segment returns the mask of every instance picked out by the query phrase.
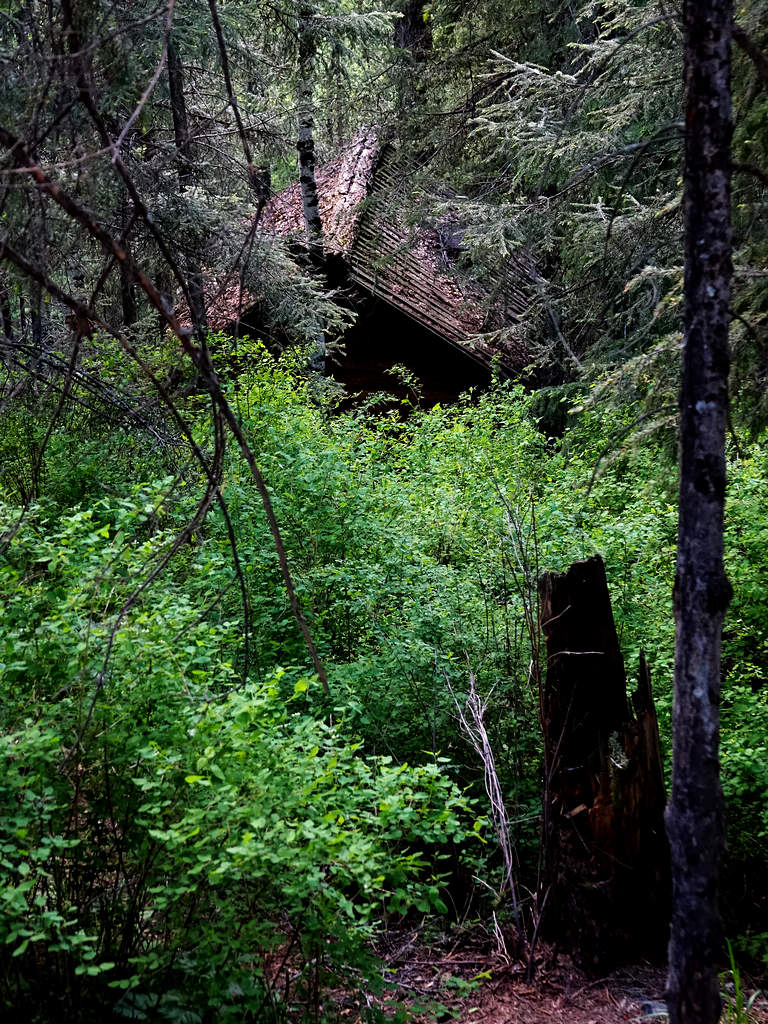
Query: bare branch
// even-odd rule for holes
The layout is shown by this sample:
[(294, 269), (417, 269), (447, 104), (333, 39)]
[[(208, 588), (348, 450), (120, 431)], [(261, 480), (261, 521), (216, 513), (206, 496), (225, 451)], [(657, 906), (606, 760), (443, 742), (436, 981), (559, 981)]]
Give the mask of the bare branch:
[[(330, 692), (326, 673), (318, 653), (297, 596), (282, 536), (268, 489), (241, 428), (218, 382), (206, 349), (197, 347), (191, 342), (188, 331), (181, 327), (175, 312), (140, 267), (107, 231), (86, 211), (30, 161), (22, 142), (4, 127), (0, 125), (0, 142), (10, 150), (12, 157), (30, 168), (29, 173), (42, 193), (48, 196), (110, 253), (129, 269), (167, 325), (180, 340), (184, 351), (192, 361), (238, 443), (256, 485), (269, 525), (292, 611), (303, 636), (315, 670), (326, 694)], [(84, 315), (94, 317), (87, 308), (57, 289), (59, 298)], [(146, 373), (173, 411), (173, 404), (162, 385), (147, 366)], [(126, 339), (104, 324), (135, 360), (139, 358), (134, 348)], [(185, 424), (185, 436), (191, 436)], [(104, 322), (95, 317), (95, 322)]]
[(515, 858), (508, 816), (490, 740), (485, 725), (484, 718), (490, 696), (482, 700), (477, 691), (474, 674), (470, 671), (468, 693), (463, 706), (457, 697), (446, 674), (446, 682), (456, 707), (461, 726), (483, 765), (485, 790), (489, 800), (494, 828), (504, 862), (505, 884), (509, 889), (512, 901), (514, 921), (523, 934), (523, 924), (520, 913), (515, 876)]
[(732, 31), (733, 39), (752, 62), (764, 86), (768, 87), (768, 57), (741, 26), (734, 21)]

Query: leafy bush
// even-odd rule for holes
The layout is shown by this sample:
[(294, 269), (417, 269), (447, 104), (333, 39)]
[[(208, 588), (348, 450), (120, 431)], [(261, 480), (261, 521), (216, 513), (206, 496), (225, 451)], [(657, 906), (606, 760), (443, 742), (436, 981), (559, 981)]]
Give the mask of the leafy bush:
[[(259, 499), (238, 457), (226, 455), (223, 488), (249, 593), (250, 664), (245, 665), (243, 611), (226, 525), (215, 507), (180, 546), (175, 539), (193, 514), (198, 480), (189, 465), (167, 477), (166, 452), (143, 451), (141, 465), (158, 479), (133, 484), (118, 445), (105, 449), (110, 493), (97, 485), (107, 470), (92, 460), (76, 479), (65, 469), (78, 448), (64, 428), (51, 438), (60, 459), (37, 506), (1, 508), (0, 529), (15, 535), (0, 559), (2, 742), (7, 768), (2, 784), (2, 998), (10, 1013), (37, 992), (41, 1016), (86, 1019), (107, 1005), (134, 1019), (224, 1019), (244, 1014), (286, 1016), (338, 978), (359, 990), (379, 977), (366, 945), (378, 924), (395, 913), (445, 911), (442, 855), (460, 856), (493, 884), (499, 867), (494, 848), (467, 841), (466, 799), (483, 799), (482, 770), (456, 727), (449, 683), (459, 696), (470, 666), (482, 692), (495, 688), (487, 720), (523, 871), (534, 881), (541, 771), (534, 635), (537, 575), (597, 551), (605, 557), (617, 623), (630, 677), (643, 647), (651, 664), (664, 738), (669, 740), (674, 629), (672, 607), (676, 515), (668, 452), (650, 441), (599, 460), (625, 422), (601, 417), (587, 404), (557, 444), (538, 432), (530, 398), (506, 384), (449, 409), (413, 410), (408, 417), (334, 412), (288, 364), (276, 364), (256, 346), (230, 394), (270, 487), (299, 595), (332, 680), (329, 700), (307, 674), (307, 655), (291, 614)], [(723, 774), (731, 827), (726, 889), (752, 900), (752, 946), (768, 925), (765, 899), (753, 880), (767, 860), (765, 742), (766, 557), (762, 516), (768, 482), (760, 446), (732, 464), (726, 559), (736, 593), (724, 633)], [(194, 397), (189, 410), (200, 445), (207, 450), (211, 427), (202, 404)]]
[[(0, 788), (2, 919), (0, 926), (0, 997), (8, 1012), (37, 1003), (40, 1019), (89, 1019), (108, 1006), (133, 1019), (201, 1019), (208, 1012), (220, 1019), (258, 1013), (317, 995), (318, 986), (338, 977), (378, 977), (366, 945), (382, 915), (445, 909), (439, 894), (440, 853), (465, 838), (466, 805), (439, 761), (411, 768), (385, 757), (367, 758), (342, 719), (332, 726), (312, 714), (307, 695), (312, 681), (279, 671), (263, 684), (240, 681), (231, 662), (240, 636), (215, 607), (203, 622), (185, 587), (197, 574), (225, 572), (220, 553), (203, 545), (146, 593), (124, 608), (134, 586), (170, 542), (171, 531), (149, 528), (170, 483), (166, 479), (130, 498), (102, 502), (57, 521), (31, 509), (0, 568), (5, 638), (3, 731), (0, 735), (6, 767)], [(290, 980), (284, 984), (269, 971), (278, 950)]]

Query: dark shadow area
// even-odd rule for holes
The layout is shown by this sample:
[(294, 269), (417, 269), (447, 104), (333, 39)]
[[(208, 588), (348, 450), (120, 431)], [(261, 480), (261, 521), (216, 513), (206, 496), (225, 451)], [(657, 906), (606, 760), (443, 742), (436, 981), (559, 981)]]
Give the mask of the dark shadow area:
[(396, 365), (403, 365), (416, 378), (420, 404), (427, 406), (454, 402), (460, 394), (471, 388), (486, 388), (490, 382), (490, 370), (467, 353), (460, 351), (402, 313), (376, 298), (367, 297), (357, 306), (358, 320), (344, 335), (343, 349), (329, 359), (329, 373), (334, 379), (343, 384), (350, 394), (362, 393), (364, 397), (376, 392), (386, 392), (396, 399), (415, 398), (413, 390), (401, 379), (389, 372)]

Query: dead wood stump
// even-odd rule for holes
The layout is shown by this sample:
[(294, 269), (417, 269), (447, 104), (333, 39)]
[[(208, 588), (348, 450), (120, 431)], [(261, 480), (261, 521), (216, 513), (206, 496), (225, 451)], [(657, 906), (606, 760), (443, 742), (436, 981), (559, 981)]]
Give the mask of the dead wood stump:
[(666, 945), (669, 909), (669, 859), (663, 820), (665, 792), (658, 728), (647, 665), (642, 655), (638, 683), (630, 705), (627, 698), (625, 672), (611, 609), (604, 564), (599, 555), (573, 564), (566, 573), (545, 573), (539, 581), (540, 621), (547, 648), (546, 670), (540, 696), (545, 758), (545, 780), (543, 810), (544, 882), (549, 891), (543, 928), (586, 969), (599, 972), (640, 955), (663, 954)]

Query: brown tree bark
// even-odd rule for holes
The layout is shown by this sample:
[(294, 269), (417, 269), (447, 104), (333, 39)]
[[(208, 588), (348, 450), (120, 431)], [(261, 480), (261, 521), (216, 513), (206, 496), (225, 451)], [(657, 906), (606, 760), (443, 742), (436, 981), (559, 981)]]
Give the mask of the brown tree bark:
[(668, 919), (668, 859), (663, 820), (665, 796), (658, 730), (647, 667), (643, 658), (632, 710), (627, 699), (625, 671), (614, 624), (604, 566), (598, 555), (575, 564), (565, 573), (544, 573), (539, 583), (541, 627), (547, 646), (547, 669), (541, 691), (541, 713), (545, 752), (545, 784), (543, 802), (544, 880), (547, 904), (544, 932), (559, 940), (586, 969), (598, 972), (639, 955), (659, 954), (665, 947)]
[[(176, 150), (176, 163), (179, 182), (182, 189), (192, 184), (194, 179), (190, 147), (190, 137), (184, 92), (183, 66), (174, 33), (170, 32), (167, 49), (168, 81)], [(202, 268), (199, 261), (191, 254), (186, 261), (186, 269), (191, 305), (190, 312), (196, 325), (204, 329), (207, 325)]]
[(431, 48), (432, 43), (431, 26), (429, 20), (425, 18), (425, 0), (406, 0), (403, 7), (402, 17), (395, 22), (394, 33), (394, 42), (397, 47), (410, 50), (417, 60), (419, 54)]
[[(134, 325), (138, 318), (138, 311), (136, 299), (134, 278), (129, 269), (124, 263), (119, 263), (120, 285), (120, 291), (123, 327), (128, 328)], [(128, 202), (124, 196), (121, 206), (122, 231), (121, 238), (123, 239), (126, 253), (131, 257), (131, 248), (129, 239), (131, 226), (131, 218)]]
[[(315, 32), (313, 7), (311, 3), (300, 2), (298, 13), (299, 74), (297, 112), (297, 143), (302, 210), (307, 236), (307, 242), (310, 263), (320, 270), (324, 265), (323, 232), (315, 170), (314, 113), (314, 81), (317, 44)], [(326, 371), (326, 341), (324, 333), (319, 332), (310, 363), (311, 369), (324, 375)]]
[(425, 0), (406, 0), (402, 5), (402, 17), (395, 21), (394, 30), (394, 43), (401, 55), (401, 69), (398, 84), (398, 107), (401, 115), (418, 101), (418, 97), (423, 93), (428, 77), (423, 66), (432, 48), (431, 22), (425, 18)]
[(675, 606), (676, 628), (673, 784), (666, 819), (672, 859), (673, 909), (669, 953), (668, 1000), (671, 1024), (716, 1024), (722, 1010), (715, 964), (721, 941), (717, 899), (718, 866), (723, 844), (723, 818), (719, 763), (720, 648), (723, 617), (731, 595), (723, 564), (723, 514), (726, 482), (724, 449), (728, 399), (731, 250), (730, 201), (730, 144), (732, 132), (730, 90), (732, 7), (730, 0), (687, 0), (684, 9), (685, 39), (685, 104), (686, 126), (683, 207), (685, 237), (684, 338), (680, 399), (679, 512)]
[(36, 351), (41, 351), (43, 346), (43, 295), (41, 287), (37, 283), (32, 283), (30, 287), (30, 318), (32, 343)]
[(182, 186), (191, 185), (193, 178), (190, 157), (190, 140), (183, 85), (183, 68), (174, 33), (172, 31), (168, 36), (167, 53), (168, 79), (177, 163), (179, 181)]

